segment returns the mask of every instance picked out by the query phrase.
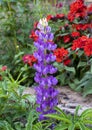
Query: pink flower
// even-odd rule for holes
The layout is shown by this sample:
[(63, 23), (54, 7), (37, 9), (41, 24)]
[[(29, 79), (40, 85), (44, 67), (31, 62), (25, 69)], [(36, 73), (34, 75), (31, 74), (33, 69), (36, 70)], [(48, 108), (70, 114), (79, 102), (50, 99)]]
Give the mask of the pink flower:
[(1, 69), (2, 71), (6, 71), (7, 70), (7, 66), (3, 66)]

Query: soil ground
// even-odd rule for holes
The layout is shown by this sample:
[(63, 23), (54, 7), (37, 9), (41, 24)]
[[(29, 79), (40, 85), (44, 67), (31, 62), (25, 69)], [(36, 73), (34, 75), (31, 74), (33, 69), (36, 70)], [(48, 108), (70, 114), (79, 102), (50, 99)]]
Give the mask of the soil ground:
[[(58, 95), (59, 99), (59, 105), (58, 106), (63, 110), (68, 113), (69, 113), (73, 114), (75, 110), (76, 106), (80, 105), (81, 107), (80, 112), (79, 110), (79, 114), (84, 110), (90, 108), (92, 108), (92, 95), (86, 96), (88, 97), (83, 97), (81, 93), (76, 92), (72, 90), (68, 87), (64, 86), (65, 87), (60, 87), (56, 88), (59, 90), (59, 97)], [(34, 88), (30, 87), (31, 88), (26, 88), (26, 91), (25, 89), (24, 93), (29, 94), (30, 94), (34, 95), (35, 93), (35, 92)]]

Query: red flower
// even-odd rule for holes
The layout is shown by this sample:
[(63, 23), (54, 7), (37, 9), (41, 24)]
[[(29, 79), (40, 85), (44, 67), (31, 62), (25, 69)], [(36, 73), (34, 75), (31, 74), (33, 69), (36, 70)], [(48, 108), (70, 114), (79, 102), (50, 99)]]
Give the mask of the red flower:
[(83, 37), (80, 37), (77, 39), (73, 41), (72, 50), (81, 49), (83, 49), (85, 45), (88, 40), (89, 39), (85, 36), (81, 36)]
[(71, 36), (67, 35), (63, 37), (64, 43), (68, 43), (70, 41), (70, 37)]
[(92, 4), (87, 7), (87, 12), (89, 15), (92, 14)]
[(79, 37), (80, 35), (80, 33), (78, 32), (72, 32), (71, 35), (73, 37)]
[(84, 47), (84, 51), (87, 56), (92, 56), (92, 38), (89, 38)]
[(1, 69), (1, 71), (6, 71), (7, 70), (7, 66), (3, 66)]
[(38, 36), (36, 35), (34, 31), (32, 31), (29, 37), (30, 38), (31, 38), (35, 41), (39, 40), (38, 39)]
[(75, 30), (79, 30), (77, 31), (82, 30), (83, 30), (83, 31), (87, 29), (89, 26), (89, 24), (73, 24), (73, 27), (77, 29)]
[(30, 54), (25, 54), (27, 55), (24, 55), (22, 59), (24, 63), (26, 63), (30, 66), (32, 66), (34, 62), (38, 61), (37, 60), (34, 56)]
[(61, 61), (65, 60), (65, 58), (66, 58), (68, 54), (68, 50), (67, 50), (63, 48), (57, 48), (54, 52), (55, 57), (56, 55), (56, 61), (59, 62), (63, 62)]
[(70, 11), (68, 15), (68, 19), (72, 22), (74, 19), (75, 18), (82, 17), (86, 16), (86, 6), (84, 5), (84, 1), (82, 0), (77, 0), (71, 4), (70, 7)]
[(48, 22), (50, 20), (54, 17), (52, 15), (48, 15), (46, 18)]
[(66, 16), (63, 14), (58, 14), (57, 13), (56, 18), (61, 19), (62, 19)]
[(34, 25), (34, 29), (38, 27), (37, 26), (38, 22), (35, 22)]
[(71, 23), (74, 19), (75, 18), (73, 14), (69, 13), (68, 14), (68, 19)]
[(71, 62), (71, 60), (70, 59), (66, 59), (65, 61), (64, 59), (64, 65), (68, 66)]

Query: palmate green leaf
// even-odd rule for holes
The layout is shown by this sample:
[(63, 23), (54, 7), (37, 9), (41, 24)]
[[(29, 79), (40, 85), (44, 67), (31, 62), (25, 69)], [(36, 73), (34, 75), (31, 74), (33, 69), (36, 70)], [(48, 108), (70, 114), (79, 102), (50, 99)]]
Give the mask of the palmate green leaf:
[(78, 67), (83, 67), (87, 65), (87, 62), (84, 62), (80, 61), (77, 67), (80, 68)]
[(4, 94), (0, 93), (0, 98), (2, 98), (6, 99), (10, 96), (5, 94)]
[(66, 79), (66, 75), (67, 74), (63, 73), (61, 74), (56, 77), (60, 83), (61, 85), (65, 85)]
[(49, 128), (52, 124), (53, 123), (48, 121), (50, 120), (45, 120), (45, 122), (43, 121), (37, 122), (37, 123), (33, 125), (33, 130), (52, 130)]
[(66, 130), (69, 126), (70, 125), (66, 124), (61, 123), (61, 124), (55, 127), (55, 130)]
[(84, 119), (83, 122), (85, 124), (92, 124), (92, 118), (90, 119)]
[(79, 119), (78, 112), (81, 107), (82, 106), (77, 106), (74, 114), (74, 119), (75, 121), (78, 117)]
[(53, 65), (58, 68), (58, 69), (61, 73), (64, 69), (64, 68), (63, 64), (55, 62), (54, 61)]
[(89, 79), (86, 83), (83, 90), (84, 90), (83, 95), (84, 97), (88, 95), (88, 94), (92, 94), (92, 79)]
[(75, 124), (71, 124), (70, 126), (69, 124), (68, 130), (75, 130)]
[(71, 123), (71, 122), (68, 118), (64, 117), (61, 116), (63, 115), (52, 114), (49, 114), (45, 115), (45, 117), (49, 117), (57, 120), (63, 121), (67, 123)]
[(68, 72), (73, 72), (75, 75), (75, 69), (76, 68), (72, 67), (65, 66), (65, 68), (64, 66), (65, 70), (70, 71)]
[(7, 121), (0, 121), (0, 129), (5, 130), (14, 130), (11, 126)]
[(78, 124), (80, 130), (91, 130), (89, 129), (81, 122), (76, 123)]
[(23, 99), (27, 99), (29, 102), (34, 104), (36, 101), (36, 96), (35, 95), (25, 94), (22, 96)]
[(82, 112), (82, 114), (80, 115), (81, 116), (79, 117), (83, 119), (92, 117), (92, 108), (90, 108)]
[(55, 107), (55, 110), (60, 113), (61, 116), (67, 118), (67, 115), (63, 112), (64, 111), (59, 108), (60, 107)]
[(37, 122), (33, 127), (33, 130), (43, 130), (41, 122)]
[[(82, 87), (84, 86), (84, 89), (88, 88), (88, 86), (91, 87), (92, 85), (92, 79), (91, 81), (92, 77), (92, 74), (87, 72), (80, 82), (79, 83), (77, 88), (75, 89), (78, 90)], [(86, 92), (88, 90), (84, 91)], [(87, 93), (85, 93), (85, 94), (86, 94)]]
[(74, 83), (69, 82), (69, 87), (75, 90), (76, 88), (76, 84)]
[(20, 59), (18, 58), (24, 54), (24, 52), (20, 51), (19, 53), (15, 55), (14, 60), (16, 61), (18, 59)]
[(38, 117), (38, 115), (37, 115), (35, 110), (31, 110), (28, 117), (26, 126), (25, 130), (33, 130), (33, 123)]

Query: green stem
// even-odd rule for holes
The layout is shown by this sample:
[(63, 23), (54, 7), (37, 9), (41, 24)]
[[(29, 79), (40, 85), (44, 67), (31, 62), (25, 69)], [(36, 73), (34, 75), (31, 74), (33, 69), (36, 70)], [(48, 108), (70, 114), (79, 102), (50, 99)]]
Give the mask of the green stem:
[(92, 74), (92, 63), (90, 67), (90, 71)]

